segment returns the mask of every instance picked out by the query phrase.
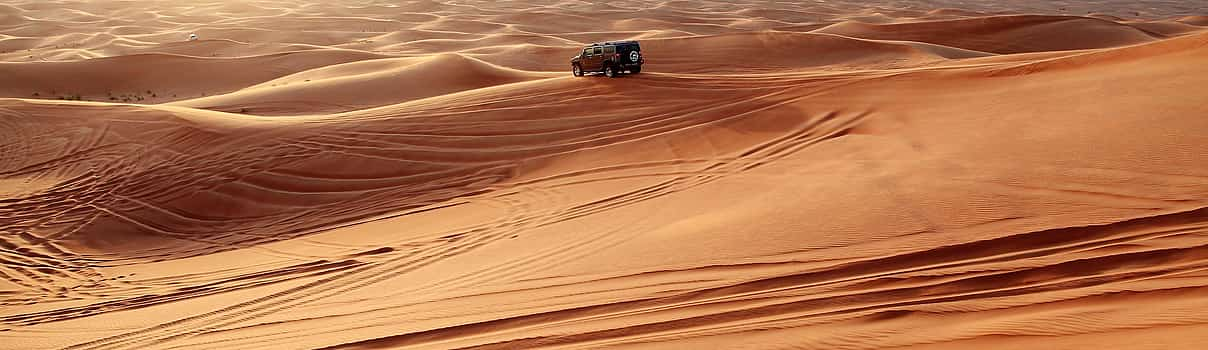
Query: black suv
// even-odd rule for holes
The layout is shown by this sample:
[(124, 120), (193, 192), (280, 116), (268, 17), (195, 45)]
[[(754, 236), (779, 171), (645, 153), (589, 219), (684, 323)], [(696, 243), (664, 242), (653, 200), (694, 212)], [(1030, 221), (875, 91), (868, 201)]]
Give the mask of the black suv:
[(640, 72), (644, 59), (640, 51), (640, 44), (636, 41), (615, 41), (611, 42), (594, 43), (585, 46), (579, 54), (571, 59), (572, 70), (573, 76), (583, 76), (585, 72), (601, 72), (611, 78), (624, 71), (628, 71), (635, 74)]

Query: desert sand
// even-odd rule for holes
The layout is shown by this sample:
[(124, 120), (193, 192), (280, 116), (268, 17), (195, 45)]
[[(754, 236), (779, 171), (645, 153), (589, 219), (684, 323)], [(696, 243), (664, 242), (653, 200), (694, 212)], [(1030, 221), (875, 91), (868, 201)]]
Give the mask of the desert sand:
[[(1208, 339), (1208, 16), (1201, 1), (761, 1), (420, 0), (416, 1), (67, 1), (13, 0), (0, 7), (0, 349), (588, 349), (1203, 349)], [(571, 77), (568, 61), (585, 42), (640, 39), (648, 64), (638, 75)]]

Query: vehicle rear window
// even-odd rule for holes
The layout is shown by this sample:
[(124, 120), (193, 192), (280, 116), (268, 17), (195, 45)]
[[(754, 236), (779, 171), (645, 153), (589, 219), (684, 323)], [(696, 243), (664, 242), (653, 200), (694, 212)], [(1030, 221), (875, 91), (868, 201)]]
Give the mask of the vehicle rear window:
[(596, 47), (593, 49), (593, 53), (596, 54), (600, 54), (602, 53), (602, 49), (600, 47)]
[(604, 53), (607, 54), (611, 54), (616, 52), (616, 48), (615, 47), (607, 46), (608, 47), (604, 47)]

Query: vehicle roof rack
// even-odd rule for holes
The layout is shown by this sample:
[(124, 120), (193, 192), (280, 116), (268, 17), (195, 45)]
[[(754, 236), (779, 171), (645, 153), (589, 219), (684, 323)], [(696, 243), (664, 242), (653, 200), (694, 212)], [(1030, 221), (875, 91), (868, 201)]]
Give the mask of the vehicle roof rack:
[(611, 45), (620, 44), (634, 44), (638, 42), (635, 40), (622, 40), (620, 41), (612, 41), (598, 42), (592, 43), (587, 46), (595, 46), (606, 45), (613, 44)]

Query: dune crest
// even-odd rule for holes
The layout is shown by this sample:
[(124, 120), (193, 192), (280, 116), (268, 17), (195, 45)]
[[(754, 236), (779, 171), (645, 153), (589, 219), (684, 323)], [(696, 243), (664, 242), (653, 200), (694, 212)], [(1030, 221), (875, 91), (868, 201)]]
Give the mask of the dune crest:
[[(376, 60), (329, 66), (283, 77), (231, 93), (176, 102), (172, 105), (264, 115), (333, 113), (375, 107), (491, 86), (550, 77), (555, 75), (520, 71), (498, 66), (458, 54), (441, 54), (429, 58), (415, 59), (387, 59), (389, 63)], [(365, 73), (352, 73), (352, 71), (372, 70)], [(373, 66), (374, 68), (358, 68), (361, 66)]]

